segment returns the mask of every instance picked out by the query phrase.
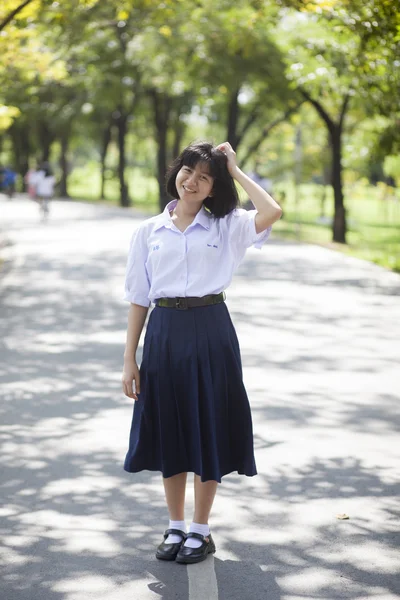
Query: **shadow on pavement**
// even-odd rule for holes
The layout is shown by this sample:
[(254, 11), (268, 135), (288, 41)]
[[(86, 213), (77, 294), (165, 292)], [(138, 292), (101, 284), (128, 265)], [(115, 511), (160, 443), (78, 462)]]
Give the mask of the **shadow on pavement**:
[[(157, 562), (153, 555), (167, 521), (160, 474), (142, 473), (132, 477), (121, 470), (131, 421), (131, 404), (119, 390), (127, 310), (113, 287), (122, 282), (125, 265), (124, 247), (120, 252), (93, 251), (81, 257), (47, 257), (33, 252), (19, 269), (20, 284), (9, 285), (1, 294), (1, 410), (3, 506), (0, 512), (3, 544), (2, 593), (5, 600), (68, 600), (134, 598), (135, 584), (147, 589), (145, 598), (188, 599), (189, 580), (186, 566)], [(379, 547), (394, 549), (396, 484), (381, 466), (375, 471), (359, 457), (341, 457), (332, 446), (328, 456), (315, 456), (297, 468), (292, 456), (273, 466), (273, 453), (289, 444), (290, 432), (302, 431), (303, 435), (325, 435), (328, 430), (393, 434), (396, 428), (395, 396), (384, 392), (369, 405), (354, 401), (351, 389), (339, 396), (321, 381), (308, 392), (285, 392), (261, 380), (250, 385), (255, 421), (260, 423), (255, 436), (256, 453), (267, 457), (266, 467), (254, 481), (229, 475), (219, 490), (220, 506), (232, 506), (237, 519), (250, 524), (250, 534), (235, 529), (235, 520), (228, 517), (215, 528), (217, 544), (232, 557), (224, 561), (216, 555), (214, 562), (220, 600), (278, 600), (284, 597), (365, 599), (365, 588), (395, 592), (397, 582), (391, 569), (377, 572), (362, 548), (371, 541), (372, 555), (379, 564)], [(379, 329), (380, 310), (368, 315), (361, 305), (359, 318), (341, 327), (347, 309), (331, 312), (324, 303), (306, 304), (301, 297), (285, 297), (278, 283), (320, 287), (337, 295), (338, 287), (369, 293), (369, 301), (384, 305), (386, 296), (400, 293), (400, 285), (379, 285), (366, 275), (362, 280), (341, 277), (335, 258), (319, 266), (300, 259), (285, 265), (279, 259), (266, 264), (251, 255), (239, 273), (230, 301), (233, 319), (243, 333), (243, 359), (245, 370), (259, 369), (267, 375), (272, 366), (280, 378), (295, 373), (339, 372), (344, 368), (367, 373), (396, 362), (390, 351), (367, 357), (371, 335)], [(334, 498), (353, 500), (371, 496), (388, 502), (380, 505), (382, 519), (377, 529), (370, 515), (357, 514), (350, 522), (332, 521), (331, 517), (301, 522), (308, 503)], [(306, 342), (308, 328), (318, 320), (319, 326), (311, 360), (309, 347), (296, 346), (290, 355), (279, 355), (283, 335), (295, 335)], [(252, 311), (244, 312), (240, 308), (248, 281), (255, 277), (260, 285), (251, 289)], [(297, 573), (313, 580), (311, 593), (291, 583)], [(259, 348), (254, 348), (254, 330), (266, 329)], [(343, 348), (353, 339), (358, 340), (344, 357)], [(274, 424), (284, 433), (278, 440), (274, 437)]]

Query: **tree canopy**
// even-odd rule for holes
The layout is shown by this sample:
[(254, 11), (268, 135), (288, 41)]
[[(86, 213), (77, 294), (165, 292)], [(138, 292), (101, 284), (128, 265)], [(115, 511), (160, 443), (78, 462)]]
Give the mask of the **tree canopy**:
[(362, 145), (368, 136), (368, 153), (361, 162), (354, 160), (354, 169), (363, 169), (363, 176), (399, 150), (400, 36), (400, 9), (390, 0), (255, 0), (221, 1), (147, 0), (111, 0), (105, 3), (98, 0), (4, 0), (0, 8), (0, 155), (22, 175), (34, 159), (57, 161), (60, 174), (60, 194), (68, 196), (68, 180), (76, 161), (97, 160), (103, 178), (98, 197), (105, 197), (108, 177), (118, 179), (121, 205), (127, 206), (132, 202), (125, 169), (136, 164), (157, 175), (161, 208), (165, 203), (164, 180), (167, 166), (185, 142), (195, 137), (227, 138), (235, 147), (244, 166), (261, 165), (264, 172), (283, 177), (293, 170), (293, 163), (282, 144), (280, 160), (268, 163), (274, 136), (279, 136), (285, 122), (294, 135), (299, 122), (314, 123), (313, 130), (306, 134), (304, 156), (311, 161), (303, 176), (316, 176), (327, 169), (327, 159), (335, 199), (334, 240), (346, 242), (345, 198), (343, 191), (343, 170), (350, 168), (345, 148), (349, 134)]

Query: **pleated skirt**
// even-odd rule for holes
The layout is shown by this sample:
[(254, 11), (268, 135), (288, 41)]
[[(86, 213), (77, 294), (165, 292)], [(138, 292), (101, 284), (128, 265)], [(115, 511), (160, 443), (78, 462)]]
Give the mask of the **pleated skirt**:
[(192, 472), (200, 476), (202, 481), (213, 480), (220, 482), (223, 476), (232, 472), (252, 476), (257, 473), (254, 459), (252, 421), (248, 397), (243, 383), (240, 351), (237, 336), (225, 303), (183, 310), (155, 306), (150, 316), (144, 341), (143, 356), (140, 370), (141, 382), (139, 399), (135, 402), (128, 450), (123, 469), (132, 473), (144, 470), (160, 471), (165, 478), (184, 472)]

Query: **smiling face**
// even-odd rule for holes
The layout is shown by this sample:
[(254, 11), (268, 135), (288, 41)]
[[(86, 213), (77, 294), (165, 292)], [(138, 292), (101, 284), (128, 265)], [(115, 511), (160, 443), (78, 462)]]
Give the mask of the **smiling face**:
[(177, 174), (175, 184), (180, 199), (197, 203), (202, 202), (211, 195), (214, 182), (214, 178), (210, 175), (208, 165), (204, 162), (198, 162), (195, 166), (191, 167), (187, 165), (183, 165)]
[(182, 202), (191, 206), (190, 213), (198, 211), (202, 205), (206, 208), (217, 218), (222, 218), (239, 206), (239, 199), (235, 183), (227, 168), (227, 157), (225, 153), (218, 149), (209, 142), (199, 141), (188, 145), (171, 165), (168, 171), (166, 183), (166, 190), (171, 198), (176, 199), (181, 198)]

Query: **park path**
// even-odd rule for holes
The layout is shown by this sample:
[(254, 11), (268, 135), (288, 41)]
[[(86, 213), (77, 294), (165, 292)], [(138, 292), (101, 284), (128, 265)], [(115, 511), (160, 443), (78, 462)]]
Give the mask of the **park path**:
[[(356, 599), (392, 600), (400, 595), (395, 537), (398, 530), (398, 457), (399, 401), (400, 277), (377, 267), (316, 246), (283, 243), (273, 238), (261, 251), (250, 249), (228, 293), (228, 303), (241, 342), (245, 381), (253, 409), (258, 476), (250, 479), (232, 475), (223, 479), (211, 520), (218, 554), (190, 567), (156, 561), (152, 555), (167, 521), (159, 475), (145, 472), (132, 477), (121, 470), (131, 418), (131, 402), (120, 392), (120, 375), (128, 307), (121, 299), (126, 256), (131, 233), (141, 219), (132, 212), (82, 203), (54, 202), (49, 223), (40, 223), (36, 204), (20, 197), (10, 202), (0, 196), (0, 239), (9, 241), (0, 251), (4, 261), (0, 279), (0, 404), (2, 502), (1, 517), (1, 600), (317, 600)], [(349, 520), (336, 519), (343, 512)]]

